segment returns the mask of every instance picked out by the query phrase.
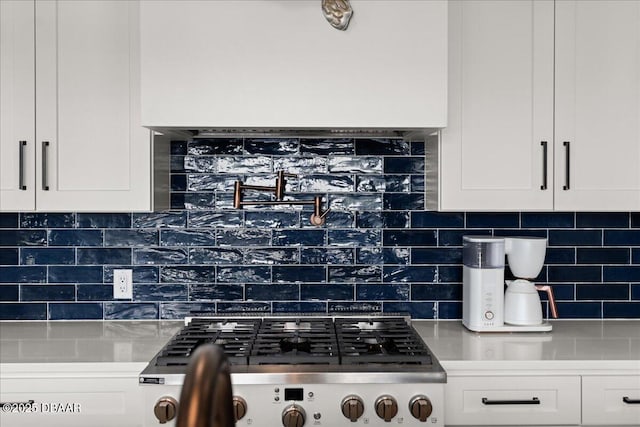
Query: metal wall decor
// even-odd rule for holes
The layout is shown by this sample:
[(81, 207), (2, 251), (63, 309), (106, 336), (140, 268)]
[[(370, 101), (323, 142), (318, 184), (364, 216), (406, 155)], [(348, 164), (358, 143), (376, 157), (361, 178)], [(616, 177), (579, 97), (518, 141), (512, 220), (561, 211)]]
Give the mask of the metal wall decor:
[(350, 4), (349, 0), (322, 0), (322, 10), (325, 17), (330, 24), (335, 28), (339, 30), (346, 30), (353, 14), (353, 10)]

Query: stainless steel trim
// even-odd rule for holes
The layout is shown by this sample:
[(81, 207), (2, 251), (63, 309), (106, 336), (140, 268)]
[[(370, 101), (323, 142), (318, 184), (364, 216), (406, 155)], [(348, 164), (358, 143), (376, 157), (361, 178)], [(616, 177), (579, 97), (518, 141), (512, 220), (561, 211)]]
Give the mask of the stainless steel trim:
[(25, 179), (24, 178), (24, 164), (25, 156), (24, 151), (28, 141), (19, 141), (19, 190), (23, 191), (27, 190), (27, 186), (24, 183)]
[(48, 148), (50, 144), (49, 141), (42, 141), (42, 191), (49, 191), (48, 178), (47, 180), (48, 168)]
[(547, 178), (548, 172), (547, 168), (548, 160), (548, 142), (546, 141), (541, 141), (541, 145), (543, 150), (543, 160), (542, 158), (543, 166), (543, 179), (542, 184), (540, 189), (543, 190), (547, 190)]
[(562, 189), (566, 191), (570, 189), (570, 141), (564, 141), (563, 144), (565, 148), (565, 154), (566, 152), (565, 161), (565, 184)]

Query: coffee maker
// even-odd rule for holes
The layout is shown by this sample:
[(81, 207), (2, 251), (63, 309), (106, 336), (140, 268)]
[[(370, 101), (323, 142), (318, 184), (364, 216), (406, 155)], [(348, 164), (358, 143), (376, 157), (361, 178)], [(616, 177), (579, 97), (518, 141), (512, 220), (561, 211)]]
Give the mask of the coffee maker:
[[(550, 286), (535, 285), (531, 280), (538, 276), (543, 266), (546, 250), (546, 238), (528, 237), (497, 237), (463, 236), (463, 324), (470, 330), (480, 332), (534, 332), (551, 331), (552, 325), (543, 321), (541, 302), (538, 290), (547, 291), (552, 317), (557, 318), (557, 312), (552, 290)], [(512, 272), (517, 279), (508, 282), (506, 292), (504, 277), (505, 255)]]

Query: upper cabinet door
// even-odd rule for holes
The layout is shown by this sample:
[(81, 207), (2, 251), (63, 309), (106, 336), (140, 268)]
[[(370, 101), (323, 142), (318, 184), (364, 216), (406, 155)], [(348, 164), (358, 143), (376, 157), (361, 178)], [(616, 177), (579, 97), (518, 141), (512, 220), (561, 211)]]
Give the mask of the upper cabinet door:
[(37, 0), (36, 5), (36, 73), (37, 199), (38, 209), (46, 211), (119, 210), (149, 210), (151, 206), (150, 173), (150, 133), (140, 125), (139, 3), (135, 1), (61, 1)]
[(0, 210), (31, 210), (35, 209), (34, 170), (35, 130), (34, 79), (34, 2), (21, 0), (11, 1), (1, 0), (0, 5)]
[(553, 30), (554, 8), (552, 0), (508, 1), (449, 1), (449, 125), (442, 131), (440, 149), (440, 210), (553, 210)]
[(640, 1), (556, 1), (556, 175), (555, 209), (561, 210), (640, 210)]

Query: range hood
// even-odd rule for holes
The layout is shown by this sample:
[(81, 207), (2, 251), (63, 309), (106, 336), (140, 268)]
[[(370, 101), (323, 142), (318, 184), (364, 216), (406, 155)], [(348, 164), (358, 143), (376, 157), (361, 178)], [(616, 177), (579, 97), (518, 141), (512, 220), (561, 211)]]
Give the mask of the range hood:
[(447, 2), (443, 0), (351, 0), (353, 16), (347, 29), (341, 32), (330, 26), (322, 15), (321, 0), (218, 0), (200, 1), (178, 0), (147, 0), (140, 3), (142, 122), (148, 128), (160, 131), (185, 131), (194, 136), (243, 135), (358, 136), (395, 136), (426, 132), (446, 126), (447, 98)]

